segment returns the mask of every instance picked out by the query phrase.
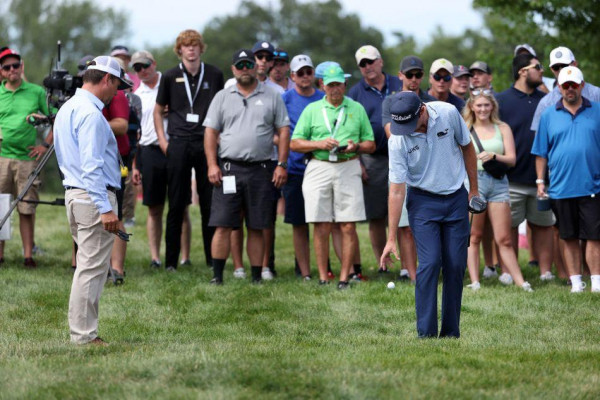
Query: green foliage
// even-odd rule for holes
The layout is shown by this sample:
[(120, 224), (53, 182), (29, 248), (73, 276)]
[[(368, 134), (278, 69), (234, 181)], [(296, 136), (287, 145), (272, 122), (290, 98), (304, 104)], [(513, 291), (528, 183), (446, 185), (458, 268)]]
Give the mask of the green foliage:
[[(539, 269), (523, 267), (525, 278), (535, 286), (534, 294), (486, 280), (480, 292), (464, 291), (461, 317), (462, 338), (420, 340), (415, 337), (414, 286), (399, 283), (394, 290), (385, 289), (389, 276), (378, 280), (366, 223), (358, 225), (364, 268), (373, 280), (353, 285), (350, 290), (338, 292), (333, 284), (322, 288), (316, 281), (302, 282), (293, 276), (292, 228), (278, 220), (276, 250), (279, 277), (275, 281), (258, 286), (231, 278), (231, 264), (227, 265), (225, 286), (209, 286), (210, 269), (204, 266), (198, 206), (189, 208), (194, 229), (191, 254), (194, 265), (170, 274), (150, 269), (145, 230), (146, 207), (139, 204), (126, 262), (126, 283), (119, 288), (107, 283), (100, 301), (99, 335), (110, 343), (109, 347), (77, 346), (69, 344), (67, 314), (71, 279), (70, 261), (71, 241), (63, 208), (39, 206), (36, 221), (36, 241), (47, 253), (37, 258), (39, 268), (29, 271), (22, 267), (21, 243), (15, 226), (13, 240), (6, 242), (6, 261), (0, 270), (0, 399), (474, 399), (592, 399), (600, 397), (598, 294), (588, 292), (573, 296), (564, 282), (539, 282)], [(522, 252), (521, 265), (527, 265), (527, 255)], [(334, 255), (334, 272), (340, 267)]]
[(122, 38), (126, 32), (127, 20), (125, 14), (114, 10), (101, 8), (97, 3), (90, 0), (77, 1), (69, 0), (58, 1), (50, 0), (11, 0), (8, 13), (0, 19), (0, 23), (8, 24), (10, 29), (0, 27), (0, 34), (3, 30), (8, 32), (6, 43), (19, 49), (25, 62), (25, 74), (31, 82), (40, 83), (52, 67), (51, 60), (56, 60), (57, 49), (56, 44), (59, 39), (62, 43), (62, 64), (73, 74), (76, 70), (76, 63), (83, 56), (87, 54), (97, 55), (104, 54), (109, 50), (115, 39)]
[[(515, 45), (526, 42), (533, 46), (537, 53), (540, 60), (544, 65), (548, 66), (550, 50), (559, 46), (567, 46), (572, 50), (587, 81), (594, 83), (600, 82), (600, 71), (597, 67), (600, 63), (600, 47), (598, 47), (598, 32), (600, 28), (600, 0), (521, 0), (517, 1), (499, 0), (473, 0), (473, 6), (484, 13), (486, 25), (494, 39), (495, 45), (488, 48), (489, 58), (499, 65), (510, 65), (513, 50)], [(546, 67), (546, 76), (552, 76), (550, 72)]]

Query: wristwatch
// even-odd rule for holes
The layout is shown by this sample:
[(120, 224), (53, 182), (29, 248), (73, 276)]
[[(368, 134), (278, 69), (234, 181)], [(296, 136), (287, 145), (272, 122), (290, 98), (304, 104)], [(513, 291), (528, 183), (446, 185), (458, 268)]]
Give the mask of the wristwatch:
[(538, 184), (543, 184), (545, 183), (544, 179), (536, 179), (535, 183)]
[(277, 166), (282, 167), (282, 168), (287, 170), (288, 164), (288, 163), (284, 161), (284, 162), (279, 161), (277, 164)]

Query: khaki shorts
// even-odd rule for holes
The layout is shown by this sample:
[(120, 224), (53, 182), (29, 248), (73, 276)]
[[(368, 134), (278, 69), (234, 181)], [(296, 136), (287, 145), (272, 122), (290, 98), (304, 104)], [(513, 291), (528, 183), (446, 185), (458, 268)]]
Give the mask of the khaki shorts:
[(544, 227), (554, 226), (556, 220), (552, 211), (538, 211), (537, 206), (537, 188), (532, 185), (528, 185), (513, 183), (509, 183), (510, 204), (512, 221), (511, 226), (516, 228), (525, 220), (535, 225)]
[[(22, 160), (0, 157), (0, 193), (12, 194), (14, 198), (24, 189), (30, 175), (37, 165), (37, 161)], [(23, 198), (26, 200), (39, 200), (38, 189), (41, 182), (38, 177), (34, 181), (32, 185)], [(36, 204), (22, 202), (18, 202), (17, 209), (20, 214), (27, 215), (31, 215), (35, 213)]]
[(306, 223), (323, 222), (354, 222), (366, 220), (361, 174), (362, 175), (359, 159), (338, 163), (334, 163), (312, 159), (307, 165), (302, 186), (302, 190), (305, 202)]

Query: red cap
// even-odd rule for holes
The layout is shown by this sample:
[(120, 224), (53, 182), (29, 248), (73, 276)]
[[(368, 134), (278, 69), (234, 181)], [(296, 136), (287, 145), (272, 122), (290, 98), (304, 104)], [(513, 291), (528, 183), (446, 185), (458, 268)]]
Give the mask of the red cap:
[(3, 59), (9, 56), (17, 57), (20, 61), (21, 57), (20, 54), (17, 52), (11, 49), (6, 49), (0, 53), (0, 61), (1, 63)]

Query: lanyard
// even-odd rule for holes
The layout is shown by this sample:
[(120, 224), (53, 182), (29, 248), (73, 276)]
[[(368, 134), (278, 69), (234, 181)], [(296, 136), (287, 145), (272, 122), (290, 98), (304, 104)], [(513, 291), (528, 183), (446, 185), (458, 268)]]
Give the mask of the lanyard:
[(186, 71), (184, 71), (182, 63), (180, 63), (179, 66), (183, 74), (184, 84), (185, 82), (185, 87), (187, 95), (190, 105), (190, 112), (193, 113), (193, 105), (196, 98), (198, 94), (203, 80), (204, 70), (204, 65), (205, 64), (201, 63), (200, 68), (200, 75), (196, 91), (193, 98), (192, 98), (189, 81), (188, 80)]
[(370, 86), (370, 85), (368, 86), (369, 88), (370, 89), (376, 93), (382, 98), (384, 98), (388, 96), (389, 92), (389, 79), (388, 75), (385, 75), (386, 78), (385, 83), (386, 90), (385, 91), (385, 95), (383, 95), (383, 93), (374, 87)]
[(336, 121), (335, 121), (333, 130), (332, 130), (330, 122), (327, 115), (326, 110), (323, 106), (322, 111), (324, 119), (325, 123), (325, 124), (329, 132), (330, 132), (331, 138), (334, 138), (336, 133), (339, 128), (340, 124), (341, 126), (341, 121), (343, 117), (345, 106), (343, 106), (338, 114)]

